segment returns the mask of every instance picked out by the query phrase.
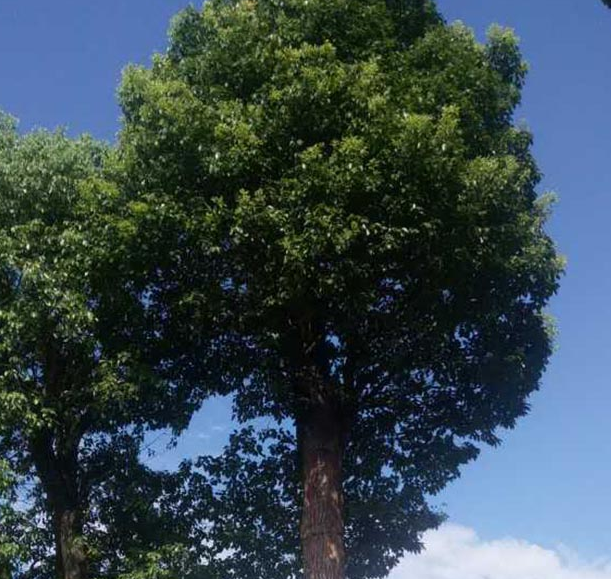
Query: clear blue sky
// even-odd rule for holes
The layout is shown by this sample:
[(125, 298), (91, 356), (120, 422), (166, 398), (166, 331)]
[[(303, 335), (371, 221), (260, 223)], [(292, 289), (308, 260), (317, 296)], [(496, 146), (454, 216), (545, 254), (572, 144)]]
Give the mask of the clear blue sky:
[[(516, 537), (548, 546), (565, 543), (587, 557), (611, 556), (611, 389), (608, 385), (611, 356), (611, 33), (611, 12), (597, 0), (440, 0), (440, 6), (449, 20), (462, 19), (482, 37), (488, 24), (496, 22), (516, 28), (532, 70), (518, 117), (526, 120), (535, 133), (537, 158), (546, 177), (542, 188), (556, 191), (561, 197), (550, 229), (570, 264), (554, 307), (560, 330), (558, 349), (539, 393), (533, 399), (533, 412), (505, 437), (503, 447), (485, 452), (477, 463), (465, 469), (463, 477), (440, 496), (452, 521), (475, 528), (484, 538)], [(119, 125), (115, 94), (122, 67), (129, 62), (147, 63), (152, 52), (165, 47), (165, 33), (170, 16), (187, 3), (179, 0), (106, 0), (99, 2), (76, 0), (4, 0), (0, 1), (0, 107), (21, 119), (22, 127), (67, 125), (72, 134), (84, 131), (111, 141)], [(225, 403), (213, 402), (196, 421), (178, 451), (187, 454), (218, 447), (227, 432)]]

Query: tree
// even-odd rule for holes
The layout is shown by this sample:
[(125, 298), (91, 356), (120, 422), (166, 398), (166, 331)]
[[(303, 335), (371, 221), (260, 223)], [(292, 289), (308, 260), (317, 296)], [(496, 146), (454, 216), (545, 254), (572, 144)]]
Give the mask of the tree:
[[(173, 287), (150, 295), (150, 306), (174, 321), (168, 329), (160, 315), (160, 333), (183, 330), (176, 355), (192, 373), (186, 378), (197, 388), (197, 368), (206, 368), (196, 349), (202, 331), (221, 351), (228, 344), (239, 361), (231, 368), (235, 415), (242, 423), (271, 416), (281, 429), (237, 435), (225, 466), (203, 459), (199, 466), (216, 473), (220, 496), (240, 496), (242, 507), (220, 516), (219, 541), (232, 544), (227, 564), (258, 560), (252, 578), (265, 566), (270, 576), (303, 571), (311, 579), (370, 578), (384, 576), (405, 550), (419, 550), (421, 533), (441, 521), (426, 500), (459, 474), (459, 467), (477, 456), (479, 443), (498, 444), (498, 427), (511, 428), (528, 409), (528, 396), (537, 388), (551, 349), (550, 327), (543, 310), (556, 288), (562, 265), (544, 228), (549, 200), (536, 195), (540, 175), (530, 152), (531, 135), (511, 122), (526, 72), (513, 33), (493, 27), (484, 46), (463, 25), (446, 25), (431, 2), (424, 0), (210, 0), (201, 11), (187, 9), (174, 21), (168, 53), (156, 56), (151, 70), (133, 66), (126, 73), (120, 94), (125, 120), (120, 142), (126, 191), (152, 214), (179, 216), (183, 233), (170, 243), (158, 236), (149, 248), (154, 264), (172, 247), (172, 276), (157, 274), (151, 288)], [(286, 527), (300, 507), (301, 558), (294, 558), (298, 525)], [(267, 539), (265, 560), (255, 550)], [(267, 475), (256, 478), (258, 464)], [(150, 239), (146, 226), (139, 238)]]
[[(141, 296), (120, 285), (113, 286), (115, 262), (122, 259), (122, 240), (130, 238), (129, 224), (119, 218), (118, 193), (105, 178), (105, 167), (111, 152), (88, 137), (73, 141), (61, 133), (36, 132), (21, 138), (12, 119), (2, 115), (0, 126), (0, 453), (20, 485), (19, 496), (23, 504), (13, 518), (3, 517), (1, 527), (21, 546), (27, 545), (27, 553), (18, 561), (24, 577), (82, 579), (93, 573), (99, 576), (137, 550), (151, 550), (176, 538), (173, 525), (156, 502), (163, 488), (158, 476), (139, 464), (138, 456), (144, 432), (144, 421), (153, 426), (171, 426), (179, 430), (185, 419), (180, 410), (186, 406), (188, 418), (192, 406), (180, 397), (179, 388), (164, 381), (146, 361), (147, 339)], [(133, 530), (109, 541), (109, 533), (124, 528), (128, 516)], [(151, 501), (135, 505), (124, 501), (138, 493)], [(158, 532), (137, 523), (141, 517), (149, 521)]]

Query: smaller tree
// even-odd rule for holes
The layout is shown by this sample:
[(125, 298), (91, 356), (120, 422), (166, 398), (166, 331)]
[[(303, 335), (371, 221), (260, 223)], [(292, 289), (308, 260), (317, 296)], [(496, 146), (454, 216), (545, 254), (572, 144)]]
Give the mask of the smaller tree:
[[(155, 505), (164, 486), (137, 459), (144, 433), (143, 423), (181, 427), (179, 391), (155, 375), (145, 358), (147, 340), (143, 296), (109, 274), (123, 258), (121, 241), (130, 237), (130, 230), (120, 218), (119, 197), (104, 176), (104, 166), (110, 155), (106, 148), (87, 137), (73, 141), (61, 133), (37, 132), (20, 138), (11, 117), (0, 117), (0, 453), (13, 472), (28, 483), (29, 492), (21, 491), (28, 504), (15, 531), (30, 548), (25, 561), (30, 570), (23, 577), (81, 579), (93, 573), (99, 577), (136, 550), (149, 550), (176, 537), (169, 525), (161, 525), (162, 510)], [(117, 501), (142, 494), (148, 502), (116, 505)], [(120, 530), (124, 532), (110, 541), (108, 534)]]

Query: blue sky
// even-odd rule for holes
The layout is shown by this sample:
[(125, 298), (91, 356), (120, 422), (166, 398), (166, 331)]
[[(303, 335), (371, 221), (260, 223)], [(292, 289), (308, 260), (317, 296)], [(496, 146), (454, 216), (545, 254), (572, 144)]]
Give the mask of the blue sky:
[[(608, 384), (611, 338), (611, 229), (611, 14), (598, 0), (440, 0), (439, 5), (449, 20), (460, 19), (474, 28), (480, 38), (488, 25), (494, 21), (517, 29), (531, 72), (518, 118), (525, 119), (535, 134), (537, 158), (545, 175), (542, 189), (557, 191), (560, 197), (550, 229), (569, 262), (568, 272), (552, 308), (559, 325), (558, 349), (544, 381), (542, 391), (532, 398), (533, 412), (505, 437), (503, 447), (485, 451), (478, 462), (466, 468), (462, 477), (439, 497), (452, 521), (476, 530), (484, 541), (510, 536), (551, 548), (562, 542), (588, 558), (611, 556), (609, 517), (611, 510), (611, 389)], [(107, 0), (98, 3), (79, 0), (0, 0), (0, 107), (21, 119), (21, 128), (67, 126), (71, 134), (85, 132), (112, 141), (119, 125), (115, 94), (122, 67), (129, 62), (147, 63), (152, 51), (164, 49), (168, 18), (187, 3), (179, 0)], [(185, 454), (217, 448), (227, 433), (227, 406), (219, 400), (208, 405), (178, 449)], [(172, 459), (166, 454), (157, 461)]]

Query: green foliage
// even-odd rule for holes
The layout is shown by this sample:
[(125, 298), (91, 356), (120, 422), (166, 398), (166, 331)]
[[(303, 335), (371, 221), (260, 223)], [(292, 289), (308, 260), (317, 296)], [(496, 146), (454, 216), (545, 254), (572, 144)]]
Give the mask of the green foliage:
[(165, 547), (157, 551), (145, 554), (138, 558), (141, 560), (136, 563), (137, 570), (119, 575), (120, 579), (174, 579), (178, 577), (189, 577), (189, 568), (184, 564), (185, 558), (183, 546), (178, 545)]
[(51, 133), (41, 131), (20, 137), (13, 120), (3, 115), (0, 119), (0, 452), (19, 484), (11, 491), (10, 502), (19, 503), (15, 509), (4, 508), (0, 523), (0, 555), (16, 559), (15, 569), (30, 569), (22, 576), (38, 579), (55, 577), (54, 546), (54, 517), (64, 508), (78, 512), (77, 540), (85, 547), (94, 576), (112, 576), (138, 568), (126, 563), (133, 552), (151, 552), (178, 539), (177, 517), (159, 504), (170, 482), (138, 462), (145, 424), (181, 429), (192, 411), (192, 405), (181, 397), (180, 388), (165, 381), (148, 361), (150, 337), (146, 332), (143, 296), (115, 274), (130, 238), (130, 223), (121, 217), (123, 200), (109, 180), (113, 154), (106, 147), (86, 137), (72, 141), (61, 132)]
[(208, 579), (203, 566), (197, 565), (188, 549), (192, 546), (192, 529), (194, 522), (185, 494), (185, 474), (181, 471), (173, 474), (151, 470), (141, 463), (139, 456), (142, 446), (132, 437), (126, 436), (115, 442), (112, 454), (105, 452), (105, 461), (98, 464), (105, 477), (92, 490), (90, 498), (90, 515), (86, 531), (92, 562), (92, 568), (96, 569), (96, 577), (121, 577), (125, 579), (160, 579), (182, 577), (186, 579)]
[(71, 420), (75, 429), (81, 428), (80, 421), (101, 428), (110, 427), (133, 396), (134, 383), (130, 380), (130, 353), (107, 356), (101, 351), (100, 340), (96, 333), (95, 296), (91, 283), (102, 250), (91, 230), (91, 216), (96, 211), (93, 191), (88, 191), (81, 185), (85, 180), (97, 178), (105, 151), (88, 138), (73, 143), (60, 133), (38, 133), (22, 138), (8, 131), (3, 137), (4, 145), (0, 151), (0, 203), (1, 207), (0, 254), (1, 269), (0, 352), (3, 372), (0, 376), (0, 403), (3, 440), (26, 438), (42, 430)]
[[(543, 309), (556, 288), (563, 265), (544, 229), (549, 203), (536, 192), (540, 174), (530, 153), (531, 135), (511, 122), (527, 72), (512, 32), (495, 26), (482, 46), (464, 25), (446, 25), (429, 0), (211, 0), (199, 11), (189, 7), (174, 20), (168, 53), (156, 56), (151, 69), (128, 68), (120, 93), (125, 121), (117, 154), (87, 137), (72, 141), (60, 132), (19, 136), (12, 118), (0, 116), (0, 452), (14, 478), (0, 485), (0, 564), (36, 579), (53, 578), (53, 513), (66, 501), (83, 516), (78, 539), (86, 548), (92, 576), (131, 579), (291, 578), (300, 574), (298, 520), (302, 495), (295, 423), (304, 406), (304, 377), (312, 366), (325, 380), (342, 421), (345, 444), (343, 463), (350, 578), (382, 578), (406, 551), (419, 551), (421, 534), (443, 519), (426, 501), (459, 475), (460, 467), (477, 456), (481, 443), (498, 444), (498, 428), (511, 428), (528, 409), (528, 396), (536, 389), (551, 351), (551, 330)], [(172, 474), (151, 471), (139, 459), (145, 428), (167, 426), (179, 433), (206, 395), (232, 394), (236, 419), (244, 424), (220, 457), (204, 457)]]
[[(184, 234), (170, 239), (159, 234), (148, 247), (153, 263), (160, 264), (170, 245), (174, 252), (169, 275), (155, 274), (153, 308), (184, 324), (168, 324), (158, 315), (159, 332), (169, 338), (182, 326), (179, 355), (194, 385), (207, 360), (195, 346), (212, 342), (234, 364), (228, 372), (237, 381), (219, 380), (221, 392), (233, 391), (236, 418), (243, 421), (265, 417), (292, 422), (300, 406), (300, 383), (305, 367), (315, 366), (330, 384), (347, 426), (347, 445), (344, 463), (350, 578), (383, 577), (405, 551), (418, 551), (421, 533), (441, 521), (426, 500), (459, 475), (459, 467), (477, 456), (479, 443), (498, 444), (497, 428), (511, 428), (528, 409), (528, 396), (536, 389), (551, 350), (551, 338), (543, 310), (555, 290), (563, 266), (544, 228), (547, 211), (535, 192), (540, 175), (530, 153), (531, 134), (512, 124), (526, 69), (511, 31), (493, 27), (484, 46), (463, 25), (445, 25), (429, 1), (293, 0), (209, 1), (200, 12), (190, 7), (174, 21), (168, 54), (156, 56), (151, 70), (133, 66), (126, 73), (120, 93), (124, 116), (119, 155), (126, 175), (125, 190), (150, 213), (149, 220), (174, 219)], [(230, 446), (226, 462), (200, 464), (215, 471), (222, 504), (241, 496), (239, 509), (223, 514), (219, 544), (232, 550), (224, 565), (238, 564), (240, 578), (296, 576), (298, 564), (295, 517), (300, 500), (294, 431), (289, 429), (280, 450), (264, 454), (277, 441), (275, 431), (245, 432)], [(151, 239), (151, 230), (135, 219), (140, 238)]]
[(20, 559), (24, 554), (23, 545), (20, 545), (16, 536), (11, 532), (14, 526), (15, 520), (17, 516), (13, 507), (16, 497), (16, 481), (6, 463), (3, 460), (0, 464), (0, 521), (2, 521), (0, 528), (0, 577), (3, 579), (11, 579), (13, 571), (16, 567)]

